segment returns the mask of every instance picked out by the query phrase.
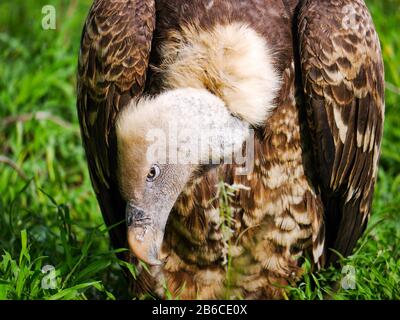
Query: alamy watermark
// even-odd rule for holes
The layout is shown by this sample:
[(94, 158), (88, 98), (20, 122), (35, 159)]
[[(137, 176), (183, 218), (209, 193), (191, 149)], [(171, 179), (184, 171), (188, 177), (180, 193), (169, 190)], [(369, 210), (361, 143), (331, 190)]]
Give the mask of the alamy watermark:
[(57, 19), (56, 12), (56, 8), (52, 5), (47, 5), (42, 8), (42, 16), (43, 14), (42, 23), (42, 28), (45, 30), (55, 30), (56, 28), (56, 17)]
[(366, 24), (366, 19), (370, 19), (370, 17), (362, 16), (359, 9), (357, 4), (351, 3), (352, 4), (345, 5), (342, 9), (343, 18), (342, 19), (342, 29), (349, 31), (357, 31), (358, 37), (362, 38), (365, 37), (368, 30), (366, 27), (367, 23)]
[(356, 289), (356, 270), (353, 266), (347, 265), (342, 268), (342, 274), (343, 276), (341, 280), (341, 287), (346, 290), (352, 290)]
[[(249, 129), (244, 142), (242, 138), (243, 132), (238, 133), (238, 128), (219, 128), (204, 130), (199, 129), (197, 130), (180, 130), (172, 123), (167, 131), (160, 129), (152, 129), (147, 132), (146, 139), (149, 144), (146, 155), (147, 161), (151, 163), (165, 164), (194, 165), (205, 165), (232, 164), (236, 165), (236, 175), (247, 175), (253, 172), (255, 152), (254, 148), (255, 144), (255, 135), (254, 130)], [(201, 132), (201, 134), (192, 134), (195, 132)]]
[(41, 284), (42, 289), (46, 290), (53, 289), (57, 289), (57, 279), (56, 270), (54, 266), (50, 265), (45, 265), (41, 270), (44, 275), (42, 279)]

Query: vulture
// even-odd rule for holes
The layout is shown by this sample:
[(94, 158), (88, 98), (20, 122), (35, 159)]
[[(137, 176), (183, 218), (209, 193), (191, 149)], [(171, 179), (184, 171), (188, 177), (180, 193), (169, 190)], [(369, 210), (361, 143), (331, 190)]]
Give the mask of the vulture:
[(303, 262), (308, 258), (315, 270), (338, 263), (338, 255), (349, 256), (365, 229), (370, 213), (379, 160), (384, 116), (384, 70), (379, 40), (370, 14), (363, 0), (94, 0), (83, 29), (78, 69), (77, 106), (82, 136), (92, 183), (114, 248), (129, 248), (122, 258), (137, 267), (138, 276), (129, 280), (129, 288), (136, 297), (151, 295), (158, 298), (207, 299), (279, 299), (285, 297), (285, 288), (301, 279)]

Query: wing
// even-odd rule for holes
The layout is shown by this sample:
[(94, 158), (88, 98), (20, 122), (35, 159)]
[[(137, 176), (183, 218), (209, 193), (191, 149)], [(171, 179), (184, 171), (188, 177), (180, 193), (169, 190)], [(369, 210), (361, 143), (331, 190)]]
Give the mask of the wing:
[(131, 99), (141, 94), (144, 90), (153, 34), (155, 26), (155, 7), (154, 0), (96, 0), (91, 8), (83, 29), (79, 59), (77, 92), (78, 96), (77, 101), (78, 115), (92, 183), (105, 221), (108, 226), (119, 225), (110, 230), (111, 243), (117, 248), (126, 247), (126, 231), (124, 222), (125, 204), (120, 194), (116, 176), (117, 155), (114, 127), (117, 114)]
[[(315, 154), (313, 168), (316, 168), (321, 195), (325, 206), (326, 233), (325, 248), (332, 248), (344, 255), (349, 255), (365, 228), (370, 212), (379, 158), (384, 116), (384, 70), (379, 41), (369, 11), (362, 0), (306, 0), (300, 10), (298, 18), (298, 28), (300, 60), (308, 121)], [(329, 249), (326, 253), (328, 261), (335, 261), (337, 257)]]

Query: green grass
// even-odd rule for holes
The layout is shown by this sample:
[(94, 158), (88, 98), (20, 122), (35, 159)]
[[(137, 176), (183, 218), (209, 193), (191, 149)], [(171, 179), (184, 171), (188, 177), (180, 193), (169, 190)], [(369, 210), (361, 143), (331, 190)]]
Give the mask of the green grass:
[[(1, 0), (0, 5), (0, 248), (0, 299), (119, 299), (128, 297), (119, 261), (109, 247), (108, 236), (91, 187), (80, 138), (75, 106), (75, 78), (79, 41), (82, 25), (90, 5), (90, 0), (69, 1), (49, 0)], [(400, 299), (400, 130), (398, 112), (400, 100), (400, 38), (397, 33), (400, 20), (400, 0), (383, 1), (369, 0), (369, 4), (382, 42), (388, 86), (385, 132), (379, 180), (376, 190), (372, 217), (368, 231), (360, 241), (356, 252), (352, 257), (342, 260), (342, 264), (354, 267), (356, 274), (356, 288), (352, 290), (332, 289), (332, 283), (343, 278), (340, 268), (325, 270), (317, 274), (307, 273), (297, 287), (290, 290), (290, 299)], [(42, 6), (50, 3), (57, 8), (57, 29), (45, 31), (41, 28)], [(44, 276), (55, 277), (56, 289), (41, 289)], [(55, 274), (41, 272), (45, 265), (54, 265)]]

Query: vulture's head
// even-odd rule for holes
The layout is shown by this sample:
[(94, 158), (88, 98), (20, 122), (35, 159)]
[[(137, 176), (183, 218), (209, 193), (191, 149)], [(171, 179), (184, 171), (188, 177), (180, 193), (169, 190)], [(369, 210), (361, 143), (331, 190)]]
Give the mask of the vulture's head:
[(242, 145), (250, 135), (248, 123), (232, 115), (222, 100), (205, 90), (199, 89), (175, 89), (150, 99), (143, 99), (133, 102), (120, 115), (117, 124), (118, 154), (119, 163), (118, 174), (121, 192), (127, 203), (126, 210), (126, 221), (128, 228), (128, 240), (130, 248), (136, 257), (152, 265), (160, 264), (159, 255), (169, 214), (181, 192), (199, 170), (222, 163), (233, 163), (236, 155), (242, 154)]

